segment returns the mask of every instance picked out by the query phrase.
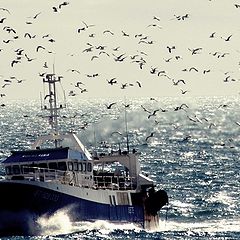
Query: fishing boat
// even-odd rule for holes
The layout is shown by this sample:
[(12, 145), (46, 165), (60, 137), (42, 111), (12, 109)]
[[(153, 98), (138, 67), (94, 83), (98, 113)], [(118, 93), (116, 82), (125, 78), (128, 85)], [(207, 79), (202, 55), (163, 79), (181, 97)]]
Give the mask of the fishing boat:
[(42, 233), (38, 223), (38, 218), (43, 216), (48, 217), (62, 209), (66, 209), (71, 221), (89, 221), (104, 220), (115, 223), (133, 223), (145, 229), (157, 228), (159, 224), (159, 210), (168, 203), (168, 195), (163, 189), (156, 189), (154, 181), (142, 173), (138, 157), (139, 153), (135, 150), (130, 150), (129, 145), (125, 151), (121, 150), (104, 153), (89, 152), (74, 132), (59, 132), (59, 113), (67, 104), (59, 104), (56, 88), (63, 78), (51, 73), (43, 76), (43, 83), (48, 89), (42, 101), (42, 110), (46, 110), (51, 128), (50, 134), (39, 136), (28, 150), (14, 151), (1, 163), (5, 170), (5, 176), (0, 181), (0, 236), (15, 235), (37, 235)]

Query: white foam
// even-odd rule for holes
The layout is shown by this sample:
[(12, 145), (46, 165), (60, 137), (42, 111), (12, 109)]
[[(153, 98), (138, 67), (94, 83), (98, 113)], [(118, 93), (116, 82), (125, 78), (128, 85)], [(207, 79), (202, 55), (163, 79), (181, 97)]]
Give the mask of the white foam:
[(58, 211), (49, 217), (45, 216), (40, 217), (37, 221), (38, 225), (39, 224), (41, 231), (41, 235), (54, 235), (71, 233), (73, 229), (73, 226), (68, 215), (68, 211), (67, 209), (63, 209)]
[(125, 230), (129, 230), (140, 231), (141, 229), (132, 223), (128, 223), (118, 224), (107, 222), (109, 221), (98, 220), (94, 222), (80, 221), (82, 222), (71, 222), (70, 217), (68, 214), (68, 209), (61, 209), (49, 217), (45, 216), (40, 217), (37, 221), (40, 227), (41, 231), (41, 235), (52, 235), (67, 234), (75, 232), (82, 232), (87, 231), (98, 230), (102, 235), (108, 234), (113, 231), (117, 229)]

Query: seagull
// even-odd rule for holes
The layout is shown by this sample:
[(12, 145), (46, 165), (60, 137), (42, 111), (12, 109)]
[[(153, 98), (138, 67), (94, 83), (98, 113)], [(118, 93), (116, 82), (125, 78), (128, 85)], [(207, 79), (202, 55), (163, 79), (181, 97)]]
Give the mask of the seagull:
[(110, 84), (110, 85), (117, 84), (116, 78), (112, 78), (112, 79), (106, 81)]
[(146, 109), (143, 105), (141, 105), (142, 109), (147, 112), (150, 113), (152, 113), (150, 111)]
[(216, 124), (214, 123), (210, 123), (208, 128), (210, 129), (214, 126), (216, 126)]
[(123, 36), (129, 37), (129, 34), (125, 33), (127, 32), (122, 31)]
[(80, 89), (81, 91), (81, 93), (88, 92), (86, 88), (82, 89)]
[(79, 75), (80, 73), (81, 72), (75, 69), (68, 69), (67, 72), (69, 71), (78, 73)]
[(177, 85), (181, 82), (184, 84), (186, 84), (184, 80), (183, 79), (177, 80), (175, 83), (174, 79), (172, 79), (173, 83), (173, 85)]
[(68, 95), (69, 96), (73, 96), (71, 97), (76, 96), (76, 92), (75, 94), (73, 90), (71, 90)]
[(50, 99), (53, 94), (54, 96), (54, 94), (51, 90), (50, 94), (45, 95), (44, 100), (45, 100), (49, 97)]
[(95, 26), (96, 25), (87, 25), (83, 20), (82, 22), (86, 27), (87, 28)]
[(109, 30), (105, 30), (104, 29), (103, 34), (108, 33), (112, 35), (113, 35), (115, 34), (111, 31)]
[(183, 20), (189, 17), (189, 14), (184, 14), (186, 15), (182, 16), (182, 20)]
[(93, 61), (95, 59), (99, 58), (99, 57), (95, 55), (91, 57), (91, 61)]
[(118, 131), (115, 131), (111, 133), (111, 135), (118, 134), (118, 135), (122, 135), (123, 134)]
[(35, 60), (37, 58), (29, 58), (26, 53), (25, 56), (27, 58), (27, 62), (28, 60), (29, 62)]
[(185, 90), (180, 89), (182, 94), (185, 94), (189, 91)]
[(26, 33), (25, 32), (24, 37), (29, 37), (29, 39), (34, 38), (37, 36), (35, 35), (32, 36), (30, 33)]
[(155, 16), (153, 16), (153, 20), (161, 21), (160, 20), (160, 18)]
[(230, 38), (233, 36), (231, 35), (226, 38), (220, 37), (226, 41), (230, 41)]
[(107, 52), (103, 51), (101, 51), (100, 50), (99, 55), (104, 54), (108, 56), (109, 57), (110, 56)]
[(62, 6), (65, 6), (69, 4), (70, 3), (65, 1), (59, 5), (59, 9), (61, 9)]
[(120, 47), (121, 46), (117, 46), (119, 47), (113, 48), (113, 51), (118, 51)]
[(42, 13), (41, 12), (37, 13), (37, 14), (33, 16), (33, 19), (35, 19)]
[(83, 83), (79, 81), (78, 81), (75, 86), (76, 87), (80, 88), (80, 85), (84, 85), (84, 83)]
[(48, 41), (53, 43), (54, 42), (56, 41), (53, 39), (49, 39)]
[(1, 7), (0, 10), (5, 11), (7, 11), (10, 15), (10, 11), (8, 9), (4, 8)]
[(209, 37), (210, 38), (214, 38), (216, 33), (217, 32), (213, 32)]
[(202, 48), (198, 48), (192, 49), (188, 48), (188, 51), (189, 49), (192, 53), (192, 55), (197, 54), (198, 54), (201, 49), (202, 51)]
[(114, 59), (117, 63), (118, 61), (121, 62), (126, 58), (128, 57), (123, 55), (126, 55), (124, 54), (126, 53), (122, 54), (118, 56), (116, 56), (113, 54), (115, 57)]
[(189, 108), (187, 104), (184, 103), (182, 104), (181, 105), (176, 107), (174, 110), (175, 111), (181, 110), (185, 110), (183, 107)]
[(136, 81), (136, 82), (141, 89), (141, 83), (138, 81)]
[(41, 49), (45, 50), (45, 47), (39, 45), (38, 47), (37, 45), (36, 52), (40, 51), (38, 50)]
[(154, 132), (153, 132), (148, 136), (146, 137), (145, 141), (148, 141), (148, 139), (154, 136)]
[(123, 84), (122, 83), (121, 89), (125, 89), (127, 87), (127, 83)]
[(7, 26), (6, 26), (2, 29), (5, 30), (9, 33), (12, 32), (15, 34), (16, 34), (16, 31), (14, 29)]
[(156, 110), (154, 110), (149, 116), (148, 114), (148, 119), (153, 116), (156, 116), (156, 113), (160, 110), (158, 109)]
[(189, 70), (189, 72), (193, 70), (197, 72), (198, 72), (198, 69), (194, 68), (196, 67), (191, 67)]
[(92, 52), (93, 47), (91, 47), (93, 46), (89, 47), (83, 50), (82, 52)]
[(47, 35), (43, 35), (42, 38), (46, 38), (50, 36), (49, 34), (45, 34)]
[(234, 122), (239, 126), (240, 126), (240, 122)]
[(6, 84), (2, 85), (2, 88), (4, 88), (9, 85), (11, 84), (9, 83), (4, 83)]
[(39, 73), (40, 78), (41, 77), (45, 77), (43, 76), (47, 73), (45, 72), (43, 73)]
[(2, 23), (7, 19), (5, 18), (1, 18), (0, 21), (0, 23)]
[(54, 12), (58, 12), (57, 6), (56, 8), (55, 6), (53, 7), (52, 8)]
[(157, 28), (161, 29), (163, 28), (156, 24), (150, 24), (146, 27), (159, 27)]
[(8, 43), (14, 41), (9, 39), (7, 40), (3, 40), (3, 42), (7, 44)]
[(160, 108), (161, 112), (167, 112), (169, 110), (165, 109)]
[(205, 71), (204, 69), (203, 74), (205, 74), (210, 72), (210, 69), (206, 70)]
[(157, 72), (157, 68), (155, 67), (151, 67), (150, 73), (152, 74), (156, 74)]
[(116, 104), (116, 102), (114, 102), (108, 105), (106, 104), (104, 105), (108, 108), (106, 109), (111, 109), (112, 106)]
[(43, 66), (44, 68), (48, 68), (47, 63), (46, 61)]
[(172, 50), (176, 49), (175, 46), (169, 47), (168, 45), (167, 48), (170, 54), (172, 51)]
[(13, 60), (11, 63), (11, 67), (15, 66), (14, 65), (14, 64), (19, 63), (21, 62), (18, 60)]

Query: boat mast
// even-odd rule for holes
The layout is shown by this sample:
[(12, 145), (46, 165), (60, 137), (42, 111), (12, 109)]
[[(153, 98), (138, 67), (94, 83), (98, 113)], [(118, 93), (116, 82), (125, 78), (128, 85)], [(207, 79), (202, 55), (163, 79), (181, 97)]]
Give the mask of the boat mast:
[[(62, 76), (57, 76), (53, 73), (54, 74), (46, 74), (44, 78), (43, 79), (43, 83), (47, 85), (47, 89), (48, 89), (47, 93), (44, 97), (43, 101), (42, 110), (46, 110), (49, 111), (49, 115), (46, 117), (48, 117), (50, 126), (51, 126), (52, 132), (54, 135), (58, 135), (59, 133), (58, 120), (58, 112), (61, 108), (62, 109), (66, 107), (65, 101), (64, 104), (58, 104), (57, 98), (56, 83), (60, 83), (61, 81)], [(58, 143), (56, 139), (55, 140), (55, 147), (58, 147)]]
[[(130, 151), (129, 146), (129, 141), (128, 132), (127, 117), (126, 103), (125, 104), (125, 109), (124, 114), (125, 112), (125, 125), (126, 137), (127, 151), (129, 154), (129, 149)], [(126, 99), (125, 97), (125, 103), (126, 101)]]

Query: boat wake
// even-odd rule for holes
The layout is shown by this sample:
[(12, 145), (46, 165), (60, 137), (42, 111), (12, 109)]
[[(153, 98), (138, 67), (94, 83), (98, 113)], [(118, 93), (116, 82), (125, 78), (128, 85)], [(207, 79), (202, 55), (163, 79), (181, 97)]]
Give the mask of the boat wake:
[[(41, 233), (40, 235), (50, 235), (54, 236), (58, 235), (86, 233), (94, 232), (98, 232), (102, 236), (106, 236), (118, 230), (125, 231), (132, 231), (138, 233), (142, 231), (146, 231), (134, 224), (130, 223), (131, 224), (125, 223), (121, 224), (111, 223), (107, 221), (102, 220), (98, 220), (94, 222), (80, 221), (82, 222), (71, 222), (70, 217), (68, 214), (68, 209), (62, 209), (57, 212), (49, 217), (42, 217), (38, 219), (38, 224), (40, 225)], [(225, 231), (240, 231), (239, 219), (234, 219), (230, 220), (215, 220), (203, 222), (184, 222), (170, 221), (160, 220), (160, 228), (153, 231), (147, 231), (148, 232), (156, 233), (157, 232), (173, 232), (171, 231), (180, 232), (191, 232), (195, 233), (202, 232), (215, 233)]]
[(84, 221), (78, 222), (71, 222), (71, 218), (69, 215), (69, 209), (61, 209), (49, 217), (43, 216), (38, 218), (37, 222), (41, 230), (40, 231), (40, 235), (61, 235), (74, 233), (78, 232), (84, 232), (89, 231), (87, 232), (96, 231), (96, 230), (100, 233), (104, 235), (114, 231), (118, 229), (125, 230), (130, 230), (139, 231), (143, 229), (139, 227), (132, 223), (127, 223), (119, 224), (111, 223), (107, 221), (102, 220), (98, 220), (93, 222)]

